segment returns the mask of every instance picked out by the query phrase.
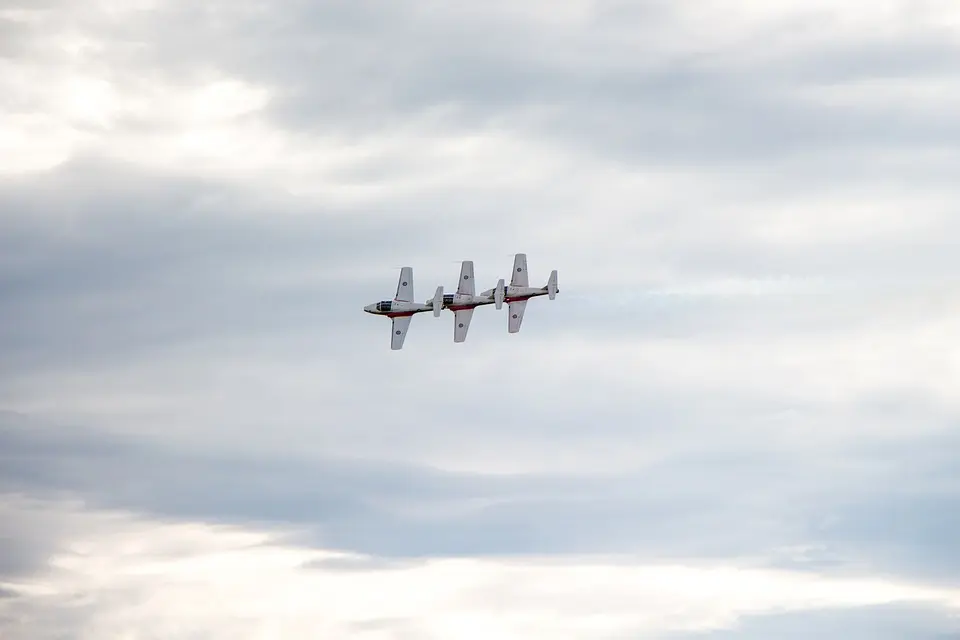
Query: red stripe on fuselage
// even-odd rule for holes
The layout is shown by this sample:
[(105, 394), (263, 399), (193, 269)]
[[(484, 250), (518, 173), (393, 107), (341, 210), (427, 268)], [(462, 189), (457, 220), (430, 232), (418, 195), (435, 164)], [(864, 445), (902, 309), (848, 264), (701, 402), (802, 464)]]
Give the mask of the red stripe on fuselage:
[(410, 311), (412, 312), (401, 312), (393, 313), (389, 312), (385, 314), (388, 317), (392, 318), (410, 316), (415, 315), (417, 312)]

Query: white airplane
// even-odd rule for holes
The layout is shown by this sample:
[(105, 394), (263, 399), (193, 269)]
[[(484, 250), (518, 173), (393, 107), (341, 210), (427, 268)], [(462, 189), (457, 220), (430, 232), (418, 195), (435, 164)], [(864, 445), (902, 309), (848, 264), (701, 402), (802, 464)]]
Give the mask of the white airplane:
[(495, 304), (497, 309), (501, 309), (505, 294), (505, 288), (504, 279), (500, 279), (496, 288), (480, 296), (476, 295), (474, 275), (474, 262), (469, 260), (462, 263), (456, 294), (443, 294), (443, 307), (454, 312), (454, 343), (460, 343), (465, 341), (470, 324), (475, 308), (482, 305)]
[[(552, 301), (558, 292), (557, 283), (557, 270), (552, 271), (546, 285), (542, 288), (530, 287), (528, 275), (526, 254), (519, 253), (515, 255), (513, 272), (510, 285), (506, 287), (503, 300), (508, 303), (508, 333), (519, 333), (528, 299), (546, 294)], [(481, 293), (482, 297), (494, 294), (495, 290), (491, 289)]]
[(443, 287), (439, 285), (433, 299), (423, 304), (414, 302), (413, 273), (412, 267), (402, 267), (394, 300), (386, 300), (364, 306), (364, 311), (368, 313), (390, 317), (392, 321), (391, 344), (391, 350), (398, 350), (402, 348), (413, 315), (424, 312), (433, 311), (435, 317), (439, 317), (442, 308), (443, 294)]

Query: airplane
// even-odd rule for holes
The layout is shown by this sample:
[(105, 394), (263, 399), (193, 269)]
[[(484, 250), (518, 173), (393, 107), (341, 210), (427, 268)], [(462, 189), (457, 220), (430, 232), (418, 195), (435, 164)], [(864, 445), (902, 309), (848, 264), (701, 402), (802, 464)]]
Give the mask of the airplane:
[[(550, 275), (546, 286), (539, 288), (529, 286), (526, 253), (517, 253), (515, 257), (511, 281), (509, 286), (505, 288), (503, 300), (508, 303), (508, 333), (519, 333), (528, 299), (546, 294), (552, 301), (558, 292), (557, 283), (558, 270), (553, 270)], [(480, 296), (489, 296), (495, 293), (494, 288), (483, 292)]]
[(434, 298), (422, 304), (414, 302), (413, 273), (412, 267), (402, 267), (394, 300), (385, 300), (365, 306), (363, 310), (368, 313), (390, 317), (392, 321), (391, 344), (391, 350), (398, 350), (402, 348), (413, 315), (432, 310), (435, 317), (439, 317), (442, 309), (443, 295), (443, 289), (442, 285), (437, 288)]
[(505, 295), (505, 288), (504, 279), (500, 279), (496, 288), (480, 296), (476, 295), (474, 275), (474, 262), (469, 260), (462, 263), (456, 294), (443, 294), (443, 307), (454, 312), (454, 343), (460, 343), (465, 341), (470, 324), (475, 308), (482, 305), (495, 304), (497, 309), (501, 309)]

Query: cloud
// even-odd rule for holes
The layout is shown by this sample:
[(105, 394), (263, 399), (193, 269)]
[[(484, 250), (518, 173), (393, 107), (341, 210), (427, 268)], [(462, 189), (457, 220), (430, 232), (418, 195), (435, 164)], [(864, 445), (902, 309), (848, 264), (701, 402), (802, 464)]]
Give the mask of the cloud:
[[(72, 603), (61, 634), (104, 637), (154, 624), (223, 585), (202, 581), (125, 620), (115, 612), (155, 587), (111, 573), (128, 539), (232, 546), (244, 585), (268, 540), (297, 567), (274, 574), (280, 599), (334, 575), (354, 586), (390, 574), (409, 592), (419, 579), (448, 580), (456, 567), (504, 594), (518, 575), (542, 586), (582, 580), (556, 566), (600, 564), (618, 581), (667, 579), (651, 567), (676, 564), (677, 584), (697, 584), (706, 566), (745, 570), (755, 582), (719, 613), (694, 588), (668, 605), (695, 609), (696, 633), (778, 633), (793, 629), (846, 637), (867, 628), (866, 615), (882, 616), (914, 636), (951, 630), (939, 611), (899, 608), (817, 613), (819, 606), (872, 607), (956, 588), (955, 511), (957, 384), (956, 203), (956, 8), (950, 3), (658, 2), (489, 3), (470, 7), (420, 0), (397, 7), (371, 2), (65, 2), (0, 3), (0, 156), (0, 491), (5, 497), (0, 575), (6, 619), (44, 620), (46, 608)], [(386, 321), (361, 314), (362, 305), (391, 295), (399, 266), (414, 266), (419, 299), (453, 283), (461, 259), (472, 259), (488, 287), (504, 276), (514, 251), (527, 251), (535, 283), (559, 269), (561, 295), (531, 303), (520, 335), (507, 335), (502, 314), (480, 309), (465, 344), (452, 345), (451, 319), (416, 318), (403, 352), (388, 351)], [(370, 609), (329, 633), (420, 636), (495, 623), (494, 608), (426, 619), (420, 606), (376, 607), (359, 595), (341, 606)], [(606, 621), (581, 617), (555, 622), (586, 635), (643, 628), (678, 631), (684, 622), (640, 615), (616, 604), (647, 594), (616, 583)], [(545, 608), (579, 611), (564, 588), (516, 617), (549, 632)], [(58, 565), (78, 545), (93, 545), (105, 564)], [(894, 590), (862, 601), (842, 591), (864, 583)], [(181, 568), (175, 552), (149, 566), (159, 576)], [(807, 588), (830, 590), (829, 604), (808, 596)], [(226, 614), (210, 612), (208, 636)]]
[(934, 640), (944, 640), (955, 637), (960, 628), (954, 615), (938, 607), (901, 605), (878, 605), (843, 609), (829, 609), (751, 617), (733, 628), (697, 633), (669, 635), (669, 639), (717, 639), (736, 638), (744, 640), (774, 637), (787, 639), (815, 637), (839, 637), (868, 640), (907, 637)]
[(949, 486), (957, 471), (955, 461), (934, 451), (951, 451), (956, 438), (944, 437), (910, 443), (907, 465), (886, 446), (846, 444), (795, 450), (755, 444), (724, 447), (663, 448), (658, 456), (635, 460), (632, 471), (500, 474), (453, 472), (386, 460), (299, 453), (246, 455), (195, 452), (74, 427), (69, 430), (8, 417), (0, 435), (6, 460), (0, 482), (2, 489), (29, 495), (72, 495), (88, 504), (176, 519), (260, 526), (286, 532), (299, 542), (372, 556), (376, 563), (437, 556), (481, 556), (623, 554), (652, 561), (664, 558), (735, 558), (747, 564), (842, 576), (891, 574), (953, 586), (960, 559), (953, 549), (951, 515), (959, 505)]
[(739, 615), (771, 611), (790, 612), (817, 607), (861, 606), (894, 602), (958, 606), (959, 593), (881, 580), (832, 579), (781, 571), (741, 569), (718, 563), (700, 566), (664, 563), (641, 564), (618, 558), (575, 558), (564, 561), (543, 557), (438, 559), (400, 566), (368, 566), (352, 573), (328, 569), (316, 562), (356, 557), (286, 544), (263, 532), (205, 525), (145, 520), (115, 513), (83, 510), (63, 504), (49, 503), (31, 507), (51, 510), (70, 520), (69, 544), (52, 551), (48, 567), (21, 586), (25, 596), (0, 602), (0, 608), (12, 637), (47, 638), (67, 628), (79, 637), (116, 637), (127, 634), (192, 632), (211, 637), (251, 637), (262, 633), (354, 635), (375, 629), (394, 634), (519, 637), (619, 637), (626, 632), (658, 636), (671, 631), (707, 631), (728, 627)]

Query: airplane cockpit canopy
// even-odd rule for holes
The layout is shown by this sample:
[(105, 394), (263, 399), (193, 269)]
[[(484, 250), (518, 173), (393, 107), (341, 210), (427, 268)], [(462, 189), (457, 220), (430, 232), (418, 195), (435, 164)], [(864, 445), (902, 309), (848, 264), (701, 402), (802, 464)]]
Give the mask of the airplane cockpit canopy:
[(376, 311), (387, 312), (391, 311), (392, 307), (392, 301), (382, 301), (377, 303), (376, 307)]

